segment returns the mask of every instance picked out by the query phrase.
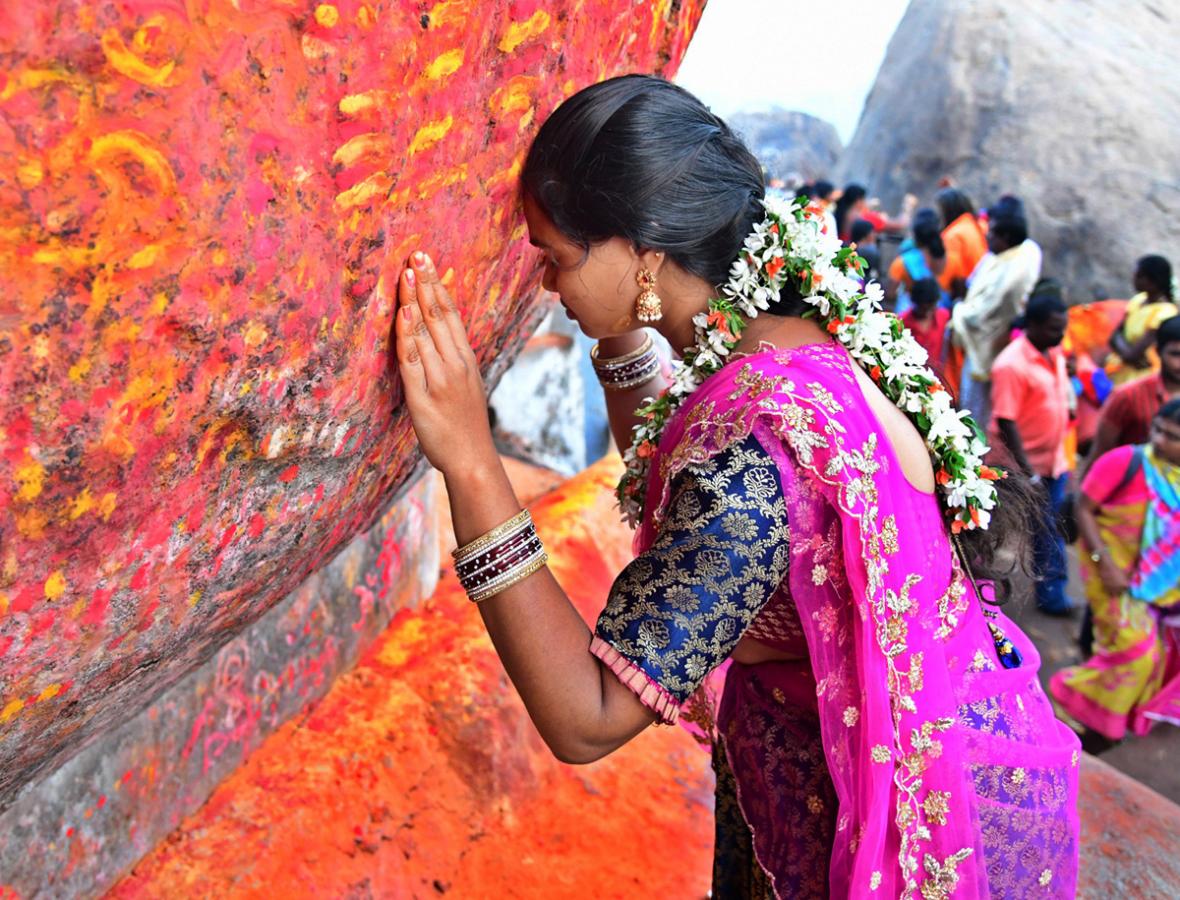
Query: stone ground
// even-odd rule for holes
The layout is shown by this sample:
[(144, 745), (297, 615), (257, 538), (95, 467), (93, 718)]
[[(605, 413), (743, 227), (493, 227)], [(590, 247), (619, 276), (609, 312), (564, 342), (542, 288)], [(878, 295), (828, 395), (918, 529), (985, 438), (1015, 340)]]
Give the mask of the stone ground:
[[(1153, 789), (1174, 802), (1180, 803), (1180, 752), (1180, 728), (1160, 723), (1145, 737), (1130, 736), (1115, 746), (1097, 754), (1101, 760)], [(1077, 663), (1082, 659), (1076, 640), (1082, 621), (1080, 609), (1073, 618), (1061, 619), (1046, 616), (1038, 611), (1031, 601), (1024, 603), (1014, 602), (1006, 612), (1034, 640), (1042, 655), (1041, 680), (1047, 691), (1049, 678), (1057, 670)], [(1084, 603), (1076, 546), (1069, 549), (1070, 569), (1069, 592), (1077, 604)]]

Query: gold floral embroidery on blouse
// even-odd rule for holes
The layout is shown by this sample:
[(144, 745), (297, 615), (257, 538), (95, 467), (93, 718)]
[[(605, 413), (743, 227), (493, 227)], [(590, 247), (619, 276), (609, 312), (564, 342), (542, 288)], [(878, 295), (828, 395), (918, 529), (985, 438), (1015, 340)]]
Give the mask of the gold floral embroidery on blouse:
[(597, 634), (683, 703), (714, 668), (725, 660), (786, 577), (790, 561), (786, 508), (777, 465), (752, 434), (706, 459), (686, 467), (678, 474), (654, 544), (627, 566), (615, 582), (597, 625)]

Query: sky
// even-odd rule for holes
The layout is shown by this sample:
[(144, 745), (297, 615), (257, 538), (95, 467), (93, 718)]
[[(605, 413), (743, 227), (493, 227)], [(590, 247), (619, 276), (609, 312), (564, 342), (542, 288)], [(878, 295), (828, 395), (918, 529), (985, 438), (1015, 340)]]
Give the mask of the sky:
[(777, 107), (809, 113), (833, 123), (845, 145), (853, 134), (865, 98), (872, 85), (890, 39), (909, 0), (708, 0), (696, 33), (675, 80), (700, 98), (723, 118), (740, 111), (761, 111)]

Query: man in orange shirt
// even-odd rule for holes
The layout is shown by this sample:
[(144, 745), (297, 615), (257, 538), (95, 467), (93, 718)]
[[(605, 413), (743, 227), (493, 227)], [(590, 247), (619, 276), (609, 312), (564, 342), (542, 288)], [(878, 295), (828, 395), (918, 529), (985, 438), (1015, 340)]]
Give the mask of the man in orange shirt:
[(998, 459), (1025, 473), (1045, 491), (1049, 527), (1038, 527), (1034, 538), (1034, 562), (1040, 576), (1036, 588), (1038, 608), (1052, 615), (1068, 615), (1074, 608), (1065, 592), (1067, 575), (1064, 539), (1059, 527), (1069, 472), (1064, 444), (1070, 421), (1071, 390), (1065, 355), (1060, 348), (1068, 322), (1067, 309), (1056, 283), (1045, 279), (1035, 287), (1024, 316), (1024, 334), (1009, 344), (998, 356), (992, 369), (993, 416), (988, 435)]

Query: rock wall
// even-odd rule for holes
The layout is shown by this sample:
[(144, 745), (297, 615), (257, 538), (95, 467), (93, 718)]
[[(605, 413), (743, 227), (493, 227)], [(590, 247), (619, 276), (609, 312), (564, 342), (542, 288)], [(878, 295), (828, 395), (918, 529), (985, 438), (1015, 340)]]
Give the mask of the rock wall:
[(745, 138), (747, 144), (771, 175), (781, 178), (797, 176), (806, 181), (831, 178), (843, 148), (835, 127), (828, 122), (805, 113), (777, 109), (769, 112), (739, 113), (728, 118), (729, 124)]
[(624, 71), (670, 71), (676, 66), (700, 14), (701, 2), (557, 2), (230, 0), (48, 0), (8, 6), (0, 20), (0, 562), (0, 810), (34, 774), (54, 768), (101, 732), (127, 719), (233, 639), (371, 524), (412, 475), (419, 460), (390, 362), (391, 305), (381, 275), (417, 246), (432, 250), (462, 306), (480, 358), (491, 380), (516, 352), (533, 300), (537, 269), (515, 202), (516, 172), (533, 128), (561, 98), (584, 84)]
[(1118, 0), (1028, 0), (1017, 5), (998, 0), (913, 0), (892, 40), (854, 136), (841, 161), (841, 177), (862, 180), (894, 208), (907, 190), (929, 200), (941, 176), (952, 176), (983, 206), (1007, 191), (1026, 199), (1033, 236), (1046, 250), (1045, 272), (1063, 280), (1077, 300), (1128, 296), (1135, 258), (1152, 251), (1174, 256), (1180, 229), (1180, 84), (1173, 75), (1175, 47), (1180, 39), (1180, 11), (1175, 4)]
[(45, 776), (25, 784), (0, 816), (0, 898), (97, 896), (206, 801), (214, 789), (289, 719), (308, 713), (388, 625), (395, 612), (407, 612), (433, 591), (439, 577), (437, 486), (431, 476), (419, 480), (368, 532), (353, 539), (335, 558), (140, 711), (109, 730)]

